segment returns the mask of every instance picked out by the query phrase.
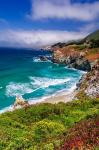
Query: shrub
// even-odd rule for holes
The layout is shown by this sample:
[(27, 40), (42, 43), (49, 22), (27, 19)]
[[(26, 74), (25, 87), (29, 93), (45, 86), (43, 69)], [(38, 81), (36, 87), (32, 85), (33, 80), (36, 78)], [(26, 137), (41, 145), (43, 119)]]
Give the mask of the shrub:
[(99, 147), (99, 140), (98, 142), (99, 138), (98, 132), (99, 130), (99, 114), (98, 116), (94, 116), (93, 118), (88, 120), (84, 120), (76, 125), (75, 127), (71, 129), (68, 133), (65, 141), (63, 147), (62, 145), (61, 150), (69, 150), (73, 149), (84, 150), (86, 149), (87, 150), (87, 149), (94, 150), (94, 147)]
[(41, 121), (36, 123), (34, 127), (33, 128), (35, 135), (34, 137), (36, 141), (40, 142), (42, 140), (47, 140), (47, 138), (52, 137), (54, 137), (62, 133), (64, 133), (62, 132), (66, 129), (65, 128), (62, 124), (55, 122), (47, 120), (43, 120)]

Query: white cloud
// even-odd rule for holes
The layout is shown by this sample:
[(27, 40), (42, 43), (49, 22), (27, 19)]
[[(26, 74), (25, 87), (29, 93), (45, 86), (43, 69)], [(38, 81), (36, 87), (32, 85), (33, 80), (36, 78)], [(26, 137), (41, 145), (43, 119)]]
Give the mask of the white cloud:
[(92, 3), (88, 3), (86, 0), (86, 3), (82, 4), (80, 3), (76, 3), (72, 4), (70, 1), (71, 0), (32, 0), (32, 4), (31, 15), (30, 14), (31, 19), (46, 19), (50, 18), (65, 19), (75, 19), (79, 20), (88, 21), (93, 20), (99, 17), (99, 1), (96, 2), (96, 1)]
[(77, 32), (61, 31), (54, 31), (50, 30), (46, 31), (42, 30), (33, 31), (17, 30), (18, 31), (12, 30), (7, 30), (3, 31), (0, 31), (0, 46), (7, 46), (24, 47), (40, 47), (52, 44), (58, 42), (65, 42), (69, 40), (74, 40), (82, 38), (87, 35), (87, 33)]
[(85, 31), (83, 32), (87, 33), (91, 33), (97, 30), (99, 30), (99, 22), (91, 22), (93, 23), (88, 23), (84, 25), (79, 28), (79, 32)]

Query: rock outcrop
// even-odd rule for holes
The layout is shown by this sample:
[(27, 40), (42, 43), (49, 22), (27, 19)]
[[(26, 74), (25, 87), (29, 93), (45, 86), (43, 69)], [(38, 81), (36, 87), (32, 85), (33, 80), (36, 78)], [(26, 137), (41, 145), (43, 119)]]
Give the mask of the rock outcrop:
[(84, 76), (77, 85), (78, 89), (79, 87), (79, 92), (83, 92), (84, 93), (88, 96), (94, 98), (99, 98), (99, 61), (95, 61), (97, 62), (93, 65), (91, 72), (90, 72), (85, 75)]
[(91, 66), (88, 60), (80, 57), (76, 58), (74, 58), (70, 59), (74, 61), (72, 63), (72, 61), (68, 64), (67, 65), (71, 68), (73, 68), (85, 71), (91, 71)]
[(85, 92), (88, 96), (92, 97), (96, 97), (99, 98), (99, 61), (97, 62), (96, 63), (93, 67), (91, 73), (87, 75), (86, 79), (87, 85), (87, 89), (86, 87)]
[(14, 105), (14, 109), (15, 109), (20, 106), (22, 107), (26, 107), (25, 108), (29, 106), (29, 105), (28, 101), (25, 101), (22, 96), (16, 96), (16, 99)]
[(40, 56), (40, 60), (43, 61), (47, 61), (49, 59), (45, 56)]
[(62, 63), (67, 65), (68, 67), (77, 69), (85, 71), (90, 71), (91, 70), (91, 66), (88, 60), (84, 57), (84, 53), (82, 54), (83, 53), (79, 53), (75, 51), (71, 50), (70, 54), (69, 51), (65, 56), (64, 52), (63, 52), (59, 50), (55, 50), (54, 52), (53, 50), (53, 57), (52, 61), (55, 63)]

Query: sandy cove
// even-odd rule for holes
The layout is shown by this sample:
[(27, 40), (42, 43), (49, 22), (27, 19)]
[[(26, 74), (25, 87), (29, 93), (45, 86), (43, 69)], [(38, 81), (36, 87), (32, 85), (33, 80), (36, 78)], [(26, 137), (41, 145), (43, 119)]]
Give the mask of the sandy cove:
[(63, 103), (69, 102), (73, 100), (77, 93), (77, 90), (75, 90), (69, 93), (66, 92), (62, 93), (58, 93), (57, 95), (51, 96), (48, 98), (47, 98), (43, 101), (40, 103), (50, 103), (55, 104), (61, 102), (65, 102)]

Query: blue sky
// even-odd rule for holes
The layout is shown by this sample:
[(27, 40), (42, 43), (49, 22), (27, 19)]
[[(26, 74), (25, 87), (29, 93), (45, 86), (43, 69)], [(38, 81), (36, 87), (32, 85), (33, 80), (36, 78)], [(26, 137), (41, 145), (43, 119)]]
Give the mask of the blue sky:
[(99, 0), (0, 0), (0, 35), (1, 33), (0, 40), (0, 45), (25, 47), (39, 47), (49, 45), (53, 43), (61, 41), (62, 42), (70, 40), (82, 38), (88, 34), (98, 29), (99, 23)]

